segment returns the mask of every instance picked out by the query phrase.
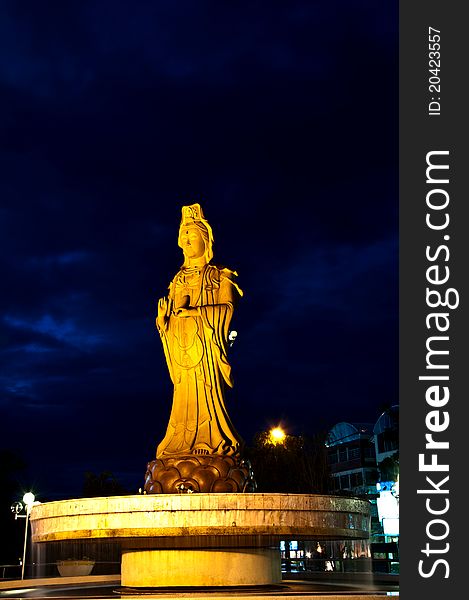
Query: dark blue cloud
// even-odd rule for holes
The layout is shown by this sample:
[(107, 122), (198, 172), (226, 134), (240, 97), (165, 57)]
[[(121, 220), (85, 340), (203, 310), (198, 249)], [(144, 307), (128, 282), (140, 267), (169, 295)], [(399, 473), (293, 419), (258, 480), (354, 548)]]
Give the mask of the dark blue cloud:
[(244, 294), (233, 323), (239, 334), (231, 353), (235, 384), (228, 408), (239, 431), (249, 441), (255, 431), (281, 419), (295, 432), (318, 430), (340, 420), (374, 421), (383, 402), (397, 401), (397, 6), (380, 6), (365, 0), (358, 2), (250, 2), (242, 6), (216, 2), (149, 2), (5, 2), (0, 9), (0, 105), (1, 149), (0, 267), (4, 292), (0, 295), (0, 403), (3, 445), (22, 447), (42, 494), (79, 494), (83, 471), (111, 469), (135, 490), (141, 485), (146, 461), (152, 457), (169, 415), (172, 391), (154, 322), (156, 304), (182, 261), (176, 241), (181, 205), (200, 200), (215, 233), (215, 261), (237, 270)]

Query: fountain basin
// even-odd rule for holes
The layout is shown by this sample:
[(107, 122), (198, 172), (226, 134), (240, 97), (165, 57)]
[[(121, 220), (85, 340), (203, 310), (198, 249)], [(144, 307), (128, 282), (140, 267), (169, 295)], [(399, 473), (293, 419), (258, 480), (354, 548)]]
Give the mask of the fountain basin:
[(32, 542), (45, 543), (55, 541), (86, 539), (120, 540), (122, 551), (121, 580), (123, 586), (136, 587), (258, 585), (279, 583), (281, 579), (279, 541), (287, 539), (303, 540), (354, 539), (365, 539), (369, 537), (370, 514), (368, 501), (334, 496), (297, 494), (222, 493), (196, 494), (159, 494), (77, 499), (39, 504), (31, 510)]

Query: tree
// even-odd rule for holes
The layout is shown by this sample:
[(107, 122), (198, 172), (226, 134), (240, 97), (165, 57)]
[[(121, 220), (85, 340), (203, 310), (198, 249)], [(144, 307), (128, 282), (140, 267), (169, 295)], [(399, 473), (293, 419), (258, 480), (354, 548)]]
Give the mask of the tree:
[(399, 452), (395, 452), (395, 453), (381, 461), (378, 466), (380, 473), (381, 481), (397, 481), (399, 473)]
[(259, 432), (254, 438), (252, 447), (246, 449), (246, 456), (250, 461), (252, 465), (257, 484), (257, 491), (262, 492), (295, 493), (326, 493), (329, 489), (329, 471), (325, 446), (325, 434), (319, 434), (311, 437), (286, 435), (282, 443), (273, 443), (269, 432)]

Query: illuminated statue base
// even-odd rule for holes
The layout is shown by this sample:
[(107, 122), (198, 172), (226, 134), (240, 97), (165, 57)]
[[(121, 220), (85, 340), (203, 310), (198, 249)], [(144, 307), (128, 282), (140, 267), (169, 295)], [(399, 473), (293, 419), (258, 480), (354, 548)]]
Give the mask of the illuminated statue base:
[(321, 495), (238, 493), (155, 494), (78, 499), (44, 503), (33, 507), (31, 513), (32, 540), (36, 543), (62, 542), (88, 539), (98, 543), (113, 540), (120, 543), (122, 551), (121, 580), (122, 586), (133, 588), (149, 588), (221, 586), (249, 586), (275, 584), (281, 583), (280, 540), (345, 540), (369, 538), (370, 524), (370, 502), (361, 499)]
[(181, 456), (154, 460), (148, 463), (145, 478), (144, 491), (148, 494), (203, 493), (219, 493), (254, 492), (256, 488), (253, 472), (248, 461), (236, 458), (214, 454), (210, 455), (200, 455), (191, 454)]
[(281, 583), (281, 571), (278, 559), (278, 551), (270, 548), (219, 548), (211, 549), (137, 550), (123, 550), (122, 559), (122, 574), (121, 582), (123, 586), (133, 588), (143, 587), (148, 588), (186, 587), (188, 586), (197, 588), (221, 586), (261, 586)]

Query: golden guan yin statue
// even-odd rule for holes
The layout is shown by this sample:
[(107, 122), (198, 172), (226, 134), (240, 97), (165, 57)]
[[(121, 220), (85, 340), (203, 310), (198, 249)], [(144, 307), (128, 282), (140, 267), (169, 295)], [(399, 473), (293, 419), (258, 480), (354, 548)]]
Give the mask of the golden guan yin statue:
[(250, 464), (241, 457), (243, 443), (230, 420), (225, 404), (225, 388), (234, 386), (227, 355), (229, 327), (235, 305), (242, 292), (235, 280), (237, 272), (211, 264), (213, 237), (212, 230), (198, 203), (183, 207), (178, 242), (184, 253), (184, 264), (170, 283), (168, 296), (159, 300), (156, 325), (160, 335), (169, 372), (174, 388), (172, 408), (165, 436), (157, 448), (156, 459), (148, 463), (144, 489), (147, 493), (240, 492), (254, 491), (255, 483)]

